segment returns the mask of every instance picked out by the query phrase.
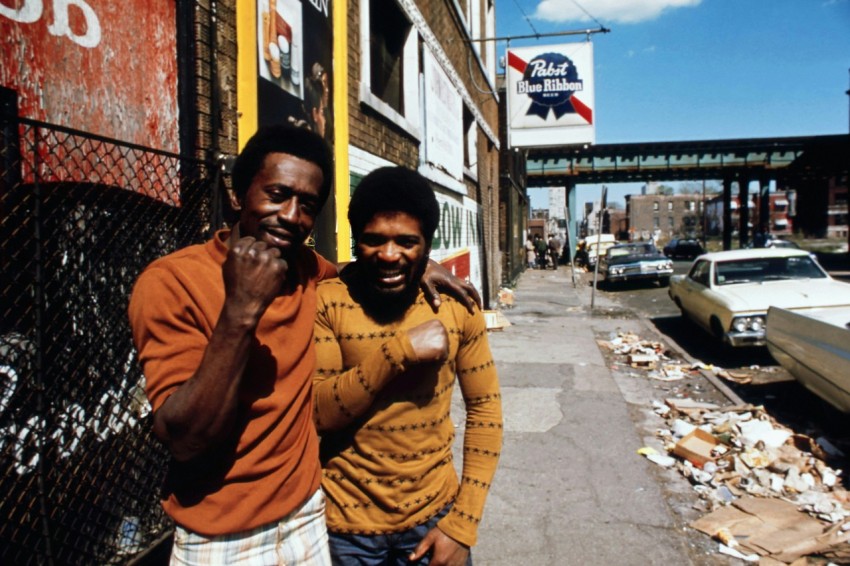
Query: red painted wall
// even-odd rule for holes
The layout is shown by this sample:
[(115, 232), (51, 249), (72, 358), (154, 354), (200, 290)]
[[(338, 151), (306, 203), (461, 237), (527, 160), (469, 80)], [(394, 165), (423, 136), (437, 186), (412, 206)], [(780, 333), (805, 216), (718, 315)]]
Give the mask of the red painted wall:
[(178, 152), (176, 2), (169, 0), (0, 0), (0, 84), (18, 91), (20, 115), (158, 149)]

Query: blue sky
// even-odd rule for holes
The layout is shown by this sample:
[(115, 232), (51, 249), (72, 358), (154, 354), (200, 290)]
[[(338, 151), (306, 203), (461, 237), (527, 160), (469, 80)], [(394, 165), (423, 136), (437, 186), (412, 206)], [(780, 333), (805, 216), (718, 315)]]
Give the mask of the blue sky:
[[(845, 93), (850, 87), (850, 0), (501, 0), (496, 4), (497, 32), (499, 37), (600, 27), (579, 6), (612, 32), (594, 35), (596, 143), (744, 138), (848, 133), (850, 101)], [(511, 41), (511, 47), (556, 44), (584, 39), (570, 36)], [(623, 201), (622, 195), (639, 190), (639, 185), (609, 185), (609, 199)], [(579, 202), (598, 199), (598, 186), (579, 186)], [(531, 191), (533, 207), (546, 206), (543, 191)], [(504, 54), (505, 42), (498, 42), (498, 53)]]

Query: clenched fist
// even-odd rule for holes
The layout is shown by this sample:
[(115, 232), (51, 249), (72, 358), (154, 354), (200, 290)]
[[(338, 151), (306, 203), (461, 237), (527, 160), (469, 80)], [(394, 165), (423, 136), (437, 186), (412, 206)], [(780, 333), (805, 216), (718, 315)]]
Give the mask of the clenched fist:
[(448, 334), (442, 323), (438, 319), (433, 319), (412, 328), (408, 332), (408, 336), (415, 352), (420, 363), (437, 362), (441, 362), (446, 360), (448, 356)]
[(243, 237), (232, 245), (223, 266), (223, 273), (225, 289), (225, 307), (232, 310), (227, 314), (235, 315), (243, 321), (256, 323), (280, 291), (286, 279), (288, 264), (281, 256), (279, 250), (251, 237)]

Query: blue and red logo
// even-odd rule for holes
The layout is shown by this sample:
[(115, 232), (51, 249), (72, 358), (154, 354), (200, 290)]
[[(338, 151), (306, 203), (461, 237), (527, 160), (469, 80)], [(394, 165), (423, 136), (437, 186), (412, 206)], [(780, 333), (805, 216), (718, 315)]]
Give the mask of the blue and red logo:
[(545, 53), (535, 56), (528, 64), (514, 53), (508, 52), (508, 66), (523, 74), (522, 80), (517, 81), (517, 94), (527, 94), (532, 102), (526, 115), (535, 115), (545, 120), (551, 110), (557, 119), (567, 114), (576, 114), (589, 123), (593, 123), (593, 110), (579, 99), (585, 83), (579, 78), (577, 68), (571, 59), (560, 53)]

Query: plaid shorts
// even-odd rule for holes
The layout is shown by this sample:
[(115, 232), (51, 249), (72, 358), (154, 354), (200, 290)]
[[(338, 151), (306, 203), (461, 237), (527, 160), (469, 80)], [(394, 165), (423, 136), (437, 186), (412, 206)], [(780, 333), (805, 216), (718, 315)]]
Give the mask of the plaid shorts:
[(247, 566), (288, 566), (293, 565), (316, 566), (331, 566), (325, 518), (325, 505), (323, 493), (320, 488), (304, 505), (279, 521), (267, 524), (249, 531), (213, 537), (206, 537), (176, 526), (170, 565), (175, 566), (197, 565), (202, 566), (232, 565)]

